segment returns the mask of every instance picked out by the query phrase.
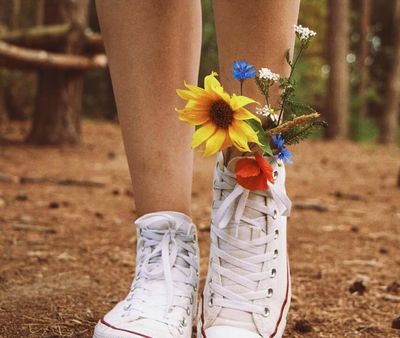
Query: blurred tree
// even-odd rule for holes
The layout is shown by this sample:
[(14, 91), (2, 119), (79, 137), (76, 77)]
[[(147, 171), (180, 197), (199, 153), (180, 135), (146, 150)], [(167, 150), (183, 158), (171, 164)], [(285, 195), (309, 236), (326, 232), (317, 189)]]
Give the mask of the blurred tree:
[[(365, 95), (366, 89), (368, 85), (368, 69), (369, 43), (368, 39), (370, 27), (371, 11), (371, 0), (361, 0), (361, 7), (359, 23), (360, 27), (360, 39), (358, 61), (357, 65), (359, 76), (358, 93), (359, 98)], [(367, 114), (367, 110), (368, 106), (364, 97), (361, 101), (359, 109), (359, 116), (364, 118)]]
[[(31, 132), (27, 141), (38, 144), (52, 144), (75, 143), (79, 142), (80, 134), (80, 118), (82, 106), (82, 98), (84, 74), (82, 72), (66, 70), (40, 70), (38, 88)], [(58, 1), (46, 0), (44, 11), (44, 24), (48, 24), (71, 23), (73, 28), (67, 39), (66, 43), (60, 46), (54, 48), (53, 52), (61, 52), (71, 54), (79, 54), (82, 49), (83, 36), (87, 23), (88, 0), (72, 1), (74, 0), (60, 0)]]
[(199, 76), (199, 85), (202, 86), (204, 78), (207, 75), (212, 71), (218, 71), (218, 60), (216, 40), (215, 33), (215, 29), (212, 5), (211, 0), (202, 0), (202, 21), (203, 25), (202, 40), (202, 46), (200, 67)]
[(304, 53), (304, 57), (301, 58), (298, 64), (297, 69), (294, 75), (297, 84), (299, 84), (296, 89), (296, 94), (300, 101), (310, 103), (317, 111), (322, 112), (324, 111), (326, 91), (327, 73), (326, 47), (325, 45), (327, 25), (327, 0), (302, 0), (299, 15), (299, 23), (316, 31), (317, 35)]
[(349, 109), (349, 72), (346, 58), (348, 53), (349, 45), (349, 0), (328, 0), (328, 28), (326, 41), (330, 44), (327, 49), (330, 68), (327, 94), (326, 105), (326, 119), (328, 123), (328, 127), (326, 131), (326, 137), (341, 139), (348, 137)]
[(393, 34), (393, 58), (390, 72), (388, 77), (385, 98), (385, 102), (382, 117), (380, 135), (380, 143), (395, 143), (397, 131), (399, 126), (399, 114), (400, 92), (400, 14), (400, 0), (396, 0), (393, 19), (393, 27), (395, 27)]

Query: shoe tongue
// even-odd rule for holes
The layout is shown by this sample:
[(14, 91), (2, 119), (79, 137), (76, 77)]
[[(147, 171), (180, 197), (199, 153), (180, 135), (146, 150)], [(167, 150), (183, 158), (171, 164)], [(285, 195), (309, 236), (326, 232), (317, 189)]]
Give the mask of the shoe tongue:
[[(229, 325), (233, 318), (236, 318), (235, 322), (235, 326), (243, 328), (258, 333), (257, 329), (254, 324), (251, 313), (233, 309), (223, 308), (222, 309), (216, 321), (216, 325)], [(249, 241), (257, 239), (261, 236), (265, 236), (266, 229), (256, 229), (243, 221), (239, 225), (237, 238), (244, 241)], [(232, 250), (231, 246), (223, 241), (220, 241), (219, 245), (220, 249), (227, 252), (231, 255), (237, 258), (244, 258), (254, 255), (252, 254), (238, 249)], [(226, 278), (221, 277), (223, 286), (238, 294), (243, 294), (249, 292), (249, 289)], [(243, 216), (252, 219), (260, 217), (266, 217), (265, 214), (246, 206)], [(220, 265), (229, 269), (240, 275), (246, 275), (248, 272), (230, 264), (222, 260)], [(266, 204), (266, 198), (267, 197), (250, 192), (247, 200), (251, 200), (260, 204)], [(234, 174), (236, 164), (239, 159), (246, 158), (254, 158), (247, 156), (245, 157), (235, 157), (229, 161), (226, 169)], [(230, 235), (236, 237), (236, 227), (229, 226), (226, 230)], [(258, 254), (262, 254), (265, 252), (266, 248), (260, 247)], [(231, 192), (223, 192), (227, 195)], [(260, 263), (260, 271), (262, 270), (262, 266)]]

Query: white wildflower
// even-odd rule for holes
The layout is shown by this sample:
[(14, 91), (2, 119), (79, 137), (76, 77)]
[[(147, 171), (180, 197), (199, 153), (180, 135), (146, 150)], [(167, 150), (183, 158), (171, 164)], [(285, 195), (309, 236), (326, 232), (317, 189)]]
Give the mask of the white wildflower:
[(264, 79), (275, 82), (279, 80), (280, 77), (279, 74), (274, 73), (268, 68), (261, 68), (259, 71), (259, 78)]
[(273, 122), (277, 122), (279, 117), (279, 115), (275, 113), (275, 110), (271, 107), (268, 105), (266, 105), (261, 108), (256, 108), (257, 113), (263, 116), (268, 118)]
[(303, 27), (302, 25), (294, 25), (294, 28), (295, 32), (298, 36), (301, 41), (305, 41), (308, 40), (313, 37), (316, 36), (317, 33), (315, 31), (311, 30), (307, 27)]

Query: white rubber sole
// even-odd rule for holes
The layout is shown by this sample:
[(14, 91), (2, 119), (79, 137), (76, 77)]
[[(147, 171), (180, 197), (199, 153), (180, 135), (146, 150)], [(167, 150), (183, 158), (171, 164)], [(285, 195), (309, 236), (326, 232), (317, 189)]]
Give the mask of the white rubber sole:
[(93, 338), (156, 338), (146, 335), (142, 334), (138, 332), (137, 333), (122, 329), (106, 325), (100, 321), (96, 324), (93, 336)]

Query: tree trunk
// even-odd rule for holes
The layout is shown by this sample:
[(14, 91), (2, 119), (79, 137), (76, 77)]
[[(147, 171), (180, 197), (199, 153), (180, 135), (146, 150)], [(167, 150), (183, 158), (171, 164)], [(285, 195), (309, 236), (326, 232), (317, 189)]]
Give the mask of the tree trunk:
[(385, 101), (381, 124), (380, 142), (387, 144), (396, 142), (396, 136), (399, 125), (399, 114), (400, 92), (400, 33), (399, 29), (400, 21), (400, 0), (396, 0), (395, 4), (393, 28), (394, 33), (393, 48), (393, 59), (389, 75), (385, 96)]
[[(80, 130), (80, 118), (82, 103), (83, 79), (84, 72), (79, 72), (56, 70), (42, 70), (39, 74), (39, 82), (33, 119), (32, 129), (27, 141), (37, 144), (74, 144), (79, 142)], [(73, 54), (79, 54), (82, 50), (84, 38), (84, 32), (87, 22), (87, 18), (88, 0), (72, 1), (74, 0), (60, 0), (58, 1), (46, 0), (44, 11), (44, 24), (50, 24), (71, 23), (73, 28), (68, 36), (65, 44), (62, 47), (51, 51)]]
[(368, 37), (370, 24), (371, 12), (371, 0), (361, 0), (360, 28), (360, 44), (358, 62), (357, 66), (360, 78), (358, 88), (358, 96), (361, 97), (361, 101), (359, 109), (359, 117), (366, 117), (368, 108), (368, 102), (366, 101), (365, 94), (367, 87), (369, 75), (367, 61), (369, 54), (369, 46)]
[(328, 59), (330, 66), (330, 71), (327, 95), (326, 119), (328, 123), (328, 127), (326, 130), (326, 136), (329, 138), (343, 139), (348, 136), (349, 110), (349, 72), (346, 57), (348, 52), (349, 38), (348, 40), (349, 30), (349, 0), (328, 0), (328, 24), (327, 41), (329, 42), (328, 51)]
[(0, 138), (1, 136), (3, 131), (2, 129), (5, 125), (8, 120), (8, 111), (4, 92), (2, 88), (0, 86)]
[(15, 29), (19, 28), (20, 24), (20, 20), (21, 4), (21, 0), (13, 0), (12, 3), (12, 13), (11, 17), (10, 24), (11, 29)]

